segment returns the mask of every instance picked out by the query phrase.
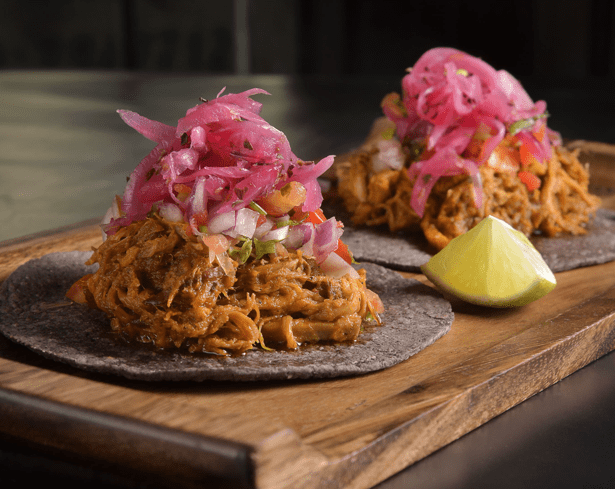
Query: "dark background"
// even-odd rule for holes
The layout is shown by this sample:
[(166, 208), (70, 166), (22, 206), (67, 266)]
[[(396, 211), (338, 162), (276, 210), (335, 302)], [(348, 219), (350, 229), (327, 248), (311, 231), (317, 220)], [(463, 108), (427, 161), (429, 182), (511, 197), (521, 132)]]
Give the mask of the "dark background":
[(522, 80), (528, 77), (570, 81), (593, 79), (615, 79), (615, 0), (518, 0), (510, 1), (474, 0), (470, 2), (439, 0), (422, 1), (396, 0), (55, 0), (46, 1), (1, 0), (0, 33), (0, 69), (98, 69), (189, 72), (209, 74), (232, 73), (265, 73), (344, 75), (402, 75), (427, 48), (450, 45), (480, 57), (498, 69), (505, 68)]
[[(169, 113), (168, 100), (188, 100), (192, 94), (156, 96), (177, 83), (163, 76), (129, 82), (123, 87), (78, 79), (60, 89), (61, 78), (16, 75), (14, 81), (9, 70), (109, 70), (189, 74), (181, 85), (195, 92), (202, 75), (251, 74), (291, 74), (302, 80), (303, 75), (354, 79), (351, 85), (334, 81), (306, 89), (294, 82), (279, 88), (284, 97), (272, 98), (267, 119), (289, 134), (295, 153), (313, 158), (336, 152), (340, 146), (361, 142), (383, 94), (397, 87), (404, 72), (427, 48), (449, 45), (471, 53), (533, 85), (528, 91), (534, 99), (547, 99), (553, 128), (570, 138), (585, 138), (615, 144), (615, 0), (475, 0), (466, 2), (441, 0), (107, 0), (0, 0), (0, 70), (8, 74), (0, 85), (0, 109), (3, 113), (1, 164), (30, 173), (44, 169), (50, 177), (63, 168), (79, 182), (112, 182), (116, 172), (123, 183), (121, 164), (133, 167), (135, 162), (123, 153), (128, 147), (138, 157), (142, 150), (106, 101), (131, 101), (121, 108), (148, 108), (143, 114), (152, 118)], [(613, 353), (407, 469), (386, 487), (613, 487)], [(57, 457), (47, 457), (0, 436), (1, 487), (27, 487), (27, 481), (53, 480), (66, 487), (124, 487), (114, 470)], [(25, 222), (33, 221), (41, 206), (50, 207), (45, 188), (57, 186), (56, 177), (38, 186), (39, 176), (19, 180), (38, 183), (26, 192), (6, 190), (0, 202), (10, 202)], [(79, 185), (54, 210), (57, 215), (39, 225), (49, 227), (77, 221), (76, 211), (90, 213), (93, 206), (72, 204), (88, 192), (107, 202), (106, 187)], [(67, 127), (81, 138), (78, 146), (56, 136)], [(23, 156), (22, 142), (36, 134), (32, 151)], [(364, 83), (360, 77), (383, 77), (386, 81)], [(121, 150), (110, 149), (119, 133)], [(40, 162), (27, 159), (45, 150)], [(296, 115), (284, 107), (295, 103)], [(51, 96), (51, 105), (40, 93)], [(19, 134), (26, 127), (36, 131)], [(126, 488), (146, 487), (130, 483)], [(312, 122), (310, 115), (324, 118)]]

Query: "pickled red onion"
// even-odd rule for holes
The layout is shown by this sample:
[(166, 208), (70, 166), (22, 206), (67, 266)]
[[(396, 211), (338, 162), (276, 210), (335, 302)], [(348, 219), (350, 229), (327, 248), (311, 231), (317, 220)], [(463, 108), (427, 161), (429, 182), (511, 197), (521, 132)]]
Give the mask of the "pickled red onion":
[[(148, 119), (132, 111), (118, 110), (125, 123), (158, 144), (132, 172), (122, 198), (121, 215), (114, 214), (103, 228), (108, 235), (112, 234), (120, 227), (145, 218), (152, 209), (156, 209), (172, 220), (183, 220), (188, 224), (193, 234), (200, 236), (207, 245), (217, 235), (233, 238), (272, 240), (285, 243), (295, 249), (307, 247), (319, 263), (323, 262), (337, 249), (342, 227), (333, 219), (320, 223), (294, 223), (286, 216), (285, 225), (279, 226), (269, 217), (262, 223), (260, 214), (249, 207), (293, 181), (301, 183), (305, 189), (305, 200), (299, 205), (302, 213), (318, 210), (322, 202), (322, 193), (317, 180), (333, 163), (333, 155), (316, 162), (305, 162), (297, 158), (284, 134), (266, 122), (259, 114), (262, 104), (251, 99), (252, 95), (268, 93), (257, 88), (240, 93), (222, 95), (223, 89), (215, 99), (201, 103), (187, 111), (174, 127)], [(214, 254), (217, 259), (222, 260), (221, 251)]]
[[(452, 48), (434, 48), (423, 54), (402, 81), (403, 97), (389, 93), (382, 102), (383, 113), (396, 125), (396, 135), (402, 144), (425, 148), (421, 157), (408, 168), (409, 177), (415, 178), (411, 200), (412, 208), (422, 217), (427, 199), (438, 178), (466, 173), (472, 178), (476, 207), (482, 207), (482, 188), (477, 168), (486, 162), (495, 148), (509, 135), (540, 162), (552, 157), (552, 146), (560, 143), (559, 134), (545, 127), (546, 105), (544, 101), (533, 102), (518, 80), (504, 70), (497, 71), (484, 61)], [(470, 144), (480, 145), (480, 151), (474, 151), (471, 156), (463, 156)], [(510, 128), (520, 121), (524, 122), (520, 130), (513, 133)]]
[[(122, 200), (123, 218), (108, 227), (110, 233), (116, 224), (124, 226), (135, 220), (144, 219), (154, 203), (160, 201), (177, 204), (188, 219), (198, 207), (198, 212), (206, 211), (212, 220), (216, 215), (240, 210), (291, 181), (298, 181), (306, 187), (307, 197), (302, 210), (309, 211), (318, 208), (322, 201), (322, 195), (316, 179), (330, 167), (333, 161), (332, 155), (316, 163), (299, 161), (292, 151), (284, 134), (266, 122), (259, 114), (262, 104), (249, 98), (256, 94), (266, 94), (265, 90), (253, 89), (242, 93), (222, 95), (210, 101), (206, 101), (187, 111), (187, 115), (179, 120), (176, 128), (151, 120), (129, 111), (118, 111), (125, 121), (143, 135), (157, 142), (158, 146), (138, 165), (131, 175)], [(192, 189), (190, 196), (181, 202), (173, 190), (176, 183), (181, 183)], [(198, 228), (191, 223), (194, 232), (198, 232)]]
[(118, 110), (118, 112), (125, 123), (147, 138), (155, 142), (160, 143), (169, 139), (172, 138), (175, 131), (175, 128), (159, 122), (148, 119), (134, 112), (126, 110)]

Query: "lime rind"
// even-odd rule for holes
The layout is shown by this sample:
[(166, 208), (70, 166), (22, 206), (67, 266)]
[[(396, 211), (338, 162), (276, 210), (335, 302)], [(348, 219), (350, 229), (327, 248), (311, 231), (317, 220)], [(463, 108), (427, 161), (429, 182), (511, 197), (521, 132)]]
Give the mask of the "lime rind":
[(454, 239), (442, 250), (421, 267), (423, 272), (438, 288), (467, 302), (492, 307), (514, 307), (527, 304), (549, 293), (556, 286), (556, 280), (552, 272), (527, 237), (503, 221), (492, 216), (487, 216), (473, 229)]

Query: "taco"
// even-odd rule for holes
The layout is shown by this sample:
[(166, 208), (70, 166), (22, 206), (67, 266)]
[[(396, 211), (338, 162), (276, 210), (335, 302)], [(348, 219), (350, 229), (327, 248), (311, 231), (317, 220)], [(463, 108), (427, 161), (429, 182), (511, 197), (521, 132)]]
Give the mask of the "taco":
[[(581, 246), (593, 245), (592, 229), (610, 229), (611, 215), (605, 211), (596, 216), (601, 200), (589, 192), (589, 169), (579, 161), (579, 150), (569, 150), (562, 143), (560, 135), (547, 126), (546, 102), (541, 101), (534, 103), (518, 81), (504, 70), (497, 71), (480, 59), (451, 48), (436, 48), (425, 53), (402, 80), (402, 95), (395, 93), (385, 96), (381, 104), (385, 117), (376, 121), (370, 135), (361, 148), (337, 158), (335, 163), (336, 193), (349, 214), (349, 223), (358, 230), (352, 245), (358, 258), (367, 260), (384, 229), (401, 243), (407, 236), (412, 243), (399, 252), (392, 249), (378, 253), (388, 264), (414, 271), (425, 261), (423, 254), (431, 255), (490, 215), (500, 218), (528, 236), (559, 240), (558, 251), (565, 254), (569, 239)], [(556, 259), (560, 270), (595, 263), (567, 259), (559, 254)], [(615, 258), (615, 244), (600, 259), (607, 261)], [(360, 249), (364, 237), (370, 251)], [(407, 251), (411, 252), (401, 260), (399, 256)]]
[(160, 349), (180, 348), (192, 352), (207, 352), (221, 355), (240, 354), (256, 346), (294, 349), (305, 343), (355, 341), (367, 322), (380, 323), (379, 314), (384, 311), (379, 297), (365, 286), (365, 271), (353, 269), (351, 255), (341, 240), (342, 225), (334, 218), (325, 219), (319, 207), (323, 199), (317, 178), (333, 164), (332, 155), (317, 162), (302, 161), (294, 155), (284, 134), (267, 123), (259, 114), (262, 105), (250, 97), (265, 91), (254, 89), (238, 94), (218, 95), (214, 100), (202, 100), (172, 127), (120, 109), (119, 113), (127, 124), (158, 144), (131, 174), (122, 197), (117, 196), (103, 223), (104, 240), (86, 264), (98, 264), (98, 270), (79, 279), (70, 289), (67, 297), (107, 313), (114, 333), (128, 340), (151, 344)]
[[(47, 356), (84, 367), (94, 362), (100, 369), (140, 378), (243, 379), (347, 375), (382, 368), (403, 360), (449, 330), (453, 315), (449, 303), (427, 287), (409, 283), (394, 272), (371, 267), (369, 279), (365, 268), (357, 266), (342, 239), (343, 225), (333, 217), (326, 219), (320, 208), (322, 195), (317, 178), (332, 165), (333, 156), (314, 162), (299, 160), (291, 150), (287, 138), (259, 115), (261, 104), (250, 98), (265, 91), (254, 89), (238, 94), (221, 94), (209, 101), (203, 99), (172, 127), (127, 111), (118, 111), (127, 124), (158, 144), (132, 172), (122, 196), (116, 196), (102, 223), (103, 243), (90, 253), (53, 254), (22, 266), (3, 285), (0, 303), (3, 313), (0, 327), (7, 336)], [(281, 365), (285, 368), (254, 375), (254, 366)], [(300, 360), (290, 360), (298, 349), (322, 365), (318, 366), (301, 355)], [(427, 309), (416, 302), (423, 296), (433, 297)], [(132, 360), (153, 354), (153, 358), (142, 365)], [(390, 295), (384, 305), (376, 289)], [(399, 297), (415, 289), (417, 296)], [(338, 352), (326, 360), (330, 348)], [(414, 307), (415, 313), (405, 314), (408, 307)], [(387, 284), (401, 289), (392, 293)]]
[(363, 374), (390, 367), (408, 358), (429, 345), (448, 332), (454, 319), (451, 304), (433, 289), (415, 280), (405, 278), (392, 270), (366, 263), (368, 287), (383, 298), (382, 326), (366, 325), (358, 340), (351, 342), (330, 342), (305, 345), (295, 350), (255, 348), (243, 355), (221, 355), (189, 351), (178, 348), (159, 349), (147, 344), (125, 341), (112, 332), (106, 312), (70, 301), (65, 296), (65, 291), (82, 276), (95, 272), (97, 265), (84, 265), (93, 253), (73, 251), (49, 254), (39, 259), (32, 260), (19, 267), (0, 287), (0, 330), (6, 337), (48, 359), (91, 372), (116, 375), (140, 381), (258, 381), (295, 379), (328, 378)]

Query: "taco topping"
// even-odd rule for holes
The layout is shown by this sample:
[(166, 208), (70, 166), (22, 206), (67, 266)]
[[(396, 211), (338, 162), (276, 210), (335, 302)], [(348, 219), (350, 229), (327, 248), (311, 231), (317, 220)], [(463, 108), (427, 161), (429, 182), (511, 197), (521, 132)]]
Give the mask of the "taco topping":
[(392, 231), (420, 226), (429, 242), (440, 250), (453, 238), (473, 227), (485, 216), (494, 215), (528, 235), (537, 230), (551, 237), (561, 233), (583, 234), (584, 225), (599, 206), (599, 199), (588, 193), (588, 170), (578, 161), (577, 154), (562, 148), (560, 135), (547, 126), (546, 102), (533, 102), (516, 78), (504, 70), (497, 71), (484, 61), (452, 48), (436, 48), (426, 52), (402, 80), (402, 95), (395, 93), (385, 96), (381, 105), (386, 118), (373, 141), (336, 164), (339, 192), (352, 216), (353, 223), (359, 225), (387, 224)]
[(77, 282), (67, 294), (71, 298), (107, 312), (114, 330), (124, 337), (164, 348), (177, 348), (222, 354), (243, 353), (257, 344), (279, 346), (292, 349), (305, 342), (356, 340), (365, 321), (376, 320), (383, 309), (379, 297), (365, 287), (365, 273), (352, 268), (352, 256), (340, 239), (344, 226), (333, 218), (326, 219), (320, 208), (322, 197), (317, 178), (333, 164), (333, 155), (316, 162), (301, 161), (294, 155), (284, 134), (267, 123), (259, 114), (262, 105), (249, 97), (265, 92), (257, 88), (243, 93), (222, 95), (210, 101), (203, 100), (172, 127), (128, 111), (118, 111), (125, 122), (158, 145), (132, 172), (122, 197), (116, 197), (103, 222), (104, 241), (87, 263), (99, 263), (99, 271)]

